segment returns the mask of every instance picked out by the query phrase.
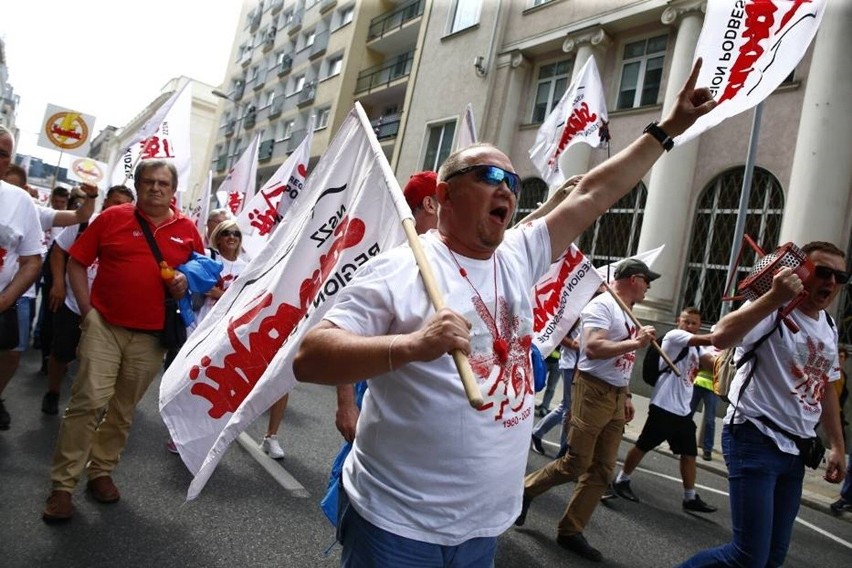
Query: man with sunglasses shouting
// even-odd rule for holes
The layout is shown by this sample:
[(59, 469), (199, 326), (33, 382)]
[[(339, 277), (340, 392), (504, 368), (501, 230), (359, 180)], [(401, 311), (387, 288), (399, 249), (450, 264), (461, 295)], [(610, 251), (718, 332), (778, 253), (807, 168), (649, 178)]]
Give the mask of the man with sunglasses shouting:
[[(804, 283), (790, 268), (783, 268), (774, 277), (770, 291), (721, 319), (714, 329), (714, 345), (719, 348), (737, 347), (735, 355), (738, 362), (750, 351), (754, 357), (738, 369), (730, 390), (730, 404), (724, 422), (722, 445), (729, 473), (733, 542), (700, 552), (681, 566), (782, 566), (784, 562), (801, 498), (805, 464), (815, 469), (821, 460), (817, 450), (815, 428), (818, 421), (831, 446), (827, 454), (825, 480), (838, 484), (844, 477), (844, 447), (837, 391), (828, 383), (840, 379), (837, 327), (825, 311), (849, 279), (844, 252), (831, 243), (816, 241), (803, 245), (802, 250), (815, 265), (815, 274)], [(792, 334), (779, 319), (778, 310), (804, 290), (805, 298), (789, 316), (801, 329)]]
[[(411, 251), (405, 246), (384, 252), (359, 271), (318, 325), (307, 333), (293, 363), (297, 380), (327, 384), (343, 384), (369, 380), (352, 450), (342, 468), (343, 502), (338, 515), (338, 537), (343, 544), (342, 566), (492, 566), (498, 536), (510, 526), (521, 510), (522, 489), (535, 405), (530, 357), (532, 323), (531, 286), (594, 220), (631, 189), (665, 151), (662, 141), (648, 132), (617, 155), (588, 173), (569, 196), (546, 216), (507, 231), (516, 210), (521, 181), (508, 157), (492, 145), (476, 144), (449, 155), (437, 174), (438, 228), (419, 237), (448, 307), (437, 311), (430, 304)], [(697, 64), (670, 114), (656, 126), (668, 136), (677, 136), (716, 105), (707, 89), (695, 89)], [(471, 409), (449, 352), (466, 352), (485, 403), (478, 409)]]

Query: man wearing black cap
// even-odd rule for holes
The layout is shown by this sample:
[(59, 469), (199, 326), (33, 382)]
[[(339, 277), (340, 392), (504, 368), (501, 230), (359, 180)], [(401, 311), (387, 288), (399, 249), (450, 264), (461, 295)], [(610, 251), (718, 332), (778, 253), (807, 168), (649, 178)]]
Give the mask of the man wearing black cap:
[(582, 329), (578, 372), (573, 387), (571, 428), (568, 442), (570, 450), (565, 456), (526, 476), (522, 512), (515, 524), (520, 526), (524, 523), (528, 507), (533, 498), (558, 485), (573, 481), (577, 482), (572, 498), (558, 526), (557, 542), (564, 548), (592, 561), (602, 561), (602, 553), (588, 543), (582, 533), (612, 477), (625, 423), (633, 419), (634, 413), (629, 386), (630, 375), (636, 358), (635, 351), (648, 345), (656, 335), (652, 326), (637, 328), (612, 296), (613, 293), (629, 307), (643, 300), (652, 282), (661, 275), (651, 271), (645, 263), (629, 257), (617, 265), (610, 290), (594, 298), (582, 312)]

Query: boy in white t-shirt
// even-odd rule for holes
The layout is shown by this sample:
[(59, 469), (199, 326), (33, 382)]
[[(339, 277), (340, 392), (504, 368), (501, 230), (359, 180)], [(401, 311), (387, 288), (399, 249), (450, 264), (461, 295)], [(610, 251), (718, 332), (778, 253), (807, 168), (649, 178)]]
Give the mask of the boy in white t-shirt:
[(696, 335), (701, 325), (701, 313), (695, 306), (683, 309), (677, 321), (677, 328), (664, 335), (661, 348), (675, 364), (680, 376), (675, 375), (664, 361), (660, 361), (662, 371), (652, 393), (647, 419), (637, 442), (629, 451), (613, 486), (614, 492), (621, 497), (634, 502), (640, 501), (633, 492), (630, 485), (631, 475), (647, 452), (667, 441), (675, 453), (680, 455), (680, 468), (684, 491), (683, 510), (706, 513), (715, 512), (716, 508), (705, 503), (695, 491), (697, 445), (695, 436), (696, 426), (691, 417), (690, 405), (693, 389), (693, 383), (700, 367), (709, 368), (712, 364), (712, 355), (708, 352), (701, 352), (700, 347), (712, 345), (712, 334)]

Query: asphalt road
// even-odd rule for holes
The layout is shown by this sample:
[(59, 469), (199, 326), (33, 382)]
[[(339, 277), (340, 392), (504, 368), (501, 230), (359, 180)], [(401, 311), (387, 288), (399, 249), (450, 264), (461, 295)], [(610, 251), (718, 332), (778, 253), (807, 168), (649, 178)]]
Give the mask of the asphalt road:
[[(6, 405), (12, 416), (12, 429), (0, 433), (0, 567), (235, 567), (327, 567), (339, 565), (339, 547), (325, 553), (333, 540), (333, 530), (317, 506), (326, 486), (328, 467), (341, 442), (333, 424), (335, 394), (331, 388), (300, 384), (293, 393), (281, 433), (287, 457), (280, 463), (308, 492), (285, 491), (240, 445), (233, 445), (197, 501), (183, 503), (191, 477), (178, 457), (163, 449), (167, 433), (157, 411), (157, 381), (148, 392), (137, 413), (130, 440), (114, 478), (123, 495), (119, 504), (98, 505), (79, 488), (75, 495), (76, 515), (72, 521), (62, 526), (46, 526), (39, 517), (49, 490), (49, 466), (59, 418), (42, 415), (39, 407), (46, 379), (38, 374), (36, 356), (28, 352), (21, 369), (5, 393)], [(721, 510), (711, 515), (686, 514), (680, 509), (681, 493), (676, 460), (664, 454), (649, 453), (632, 480), (641, 503), (611, 500), (599, 507), (585, 533), (591, 543), (602, 550), (607, 566), (640, 567), (674, 566), (698, 550), (727, 541), (731, 531), (724, 478), (699, 470), (699, 494)], [(535, 499), (524, 528), (511, 528), (499, 539), (496, 567), (593, 565), (560, 549), (554, 541), (556, 524), (574, 487), (570, 484)], [(852, 558), (852, 519), (839, 519), (818, 511), (802, 508), (786, 567), (847, 566)], [(264, 417), (247, 430), (258, 441), (266, 423)], [(547, 458), (530, 453), (529, 470), (543, 466)], [(67, 401), (69, 379), (60, 402)], [(622, 458), (629, 447), (622, 444)]]

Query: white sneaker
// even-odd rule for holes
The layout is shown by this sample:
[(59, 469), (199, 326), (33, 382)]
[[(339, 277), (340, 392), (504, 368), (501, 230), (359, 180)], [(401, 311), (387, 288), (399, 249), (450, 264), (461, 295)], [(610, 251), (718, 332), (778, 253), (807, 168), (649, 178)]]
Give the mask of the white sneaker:
[(261, 444), (261, 448), (271, 459), (282, 459), (285, 455), (276, 435), (271, 436), (265, 436)]

